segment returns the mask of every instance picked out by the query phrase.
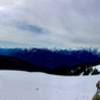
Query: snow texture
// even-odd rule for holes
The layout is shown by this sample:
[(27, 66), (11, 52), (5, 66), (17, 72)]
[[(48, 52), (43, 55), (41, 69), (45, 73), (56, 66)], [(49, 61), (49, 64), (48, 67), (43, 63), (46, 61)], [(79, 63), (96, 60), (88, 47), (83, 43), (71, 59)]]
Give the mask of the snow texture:
[(50, 75), (42, 73), (32, 73), (17, 71), (2, 71), (4, 70), (0, 71), (0, 100), (91, 100), (96, 91), (96, 87), (95, 86), (96, 82), (100, 79), (100, 75), (92, 76), (84, 76), (72, 77), (62, 76)]

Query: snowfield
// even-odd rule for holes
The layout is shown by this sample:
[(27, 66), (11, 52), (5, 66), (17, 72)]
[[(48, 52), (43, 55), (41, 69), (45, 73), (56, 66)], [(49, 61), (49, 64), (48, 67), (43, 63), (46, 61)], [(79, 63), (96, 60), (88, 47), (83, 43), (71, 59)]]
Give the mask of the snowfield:
[(91, 100), (92, 96), (95, 94), (96, 90), (96, 89), (95, 85), (98, 80), (100, 80), (100, 75), (92, 76), (78, 76), (74, 77), (62, 76), (50, 75), (43, 73), (32, 73), (17, 71), (0, 71), (0, 100)]

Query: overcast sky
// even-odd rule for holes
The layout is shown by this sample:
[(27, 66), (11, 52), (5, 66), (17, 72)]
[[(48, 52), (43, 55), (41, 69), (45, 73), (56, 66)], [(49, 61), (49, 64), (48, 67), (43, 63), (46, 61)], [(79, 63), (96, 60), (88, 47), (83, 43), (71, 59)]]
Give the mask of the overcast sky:
[(31, 47), (60, 48), (69, 48), (88, 47), (100, 47), (100, 20), (100, 0), (0, 0), (0, 47)]

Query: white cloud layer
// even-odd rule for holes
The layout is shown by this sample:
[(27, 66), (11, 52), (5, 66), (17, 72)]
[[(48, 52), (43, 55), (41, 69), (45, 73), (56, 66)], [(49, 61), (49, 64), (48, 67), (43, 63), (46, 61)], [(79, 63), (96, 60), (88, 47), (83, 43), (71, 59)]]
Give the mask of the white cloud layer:
[[(0, 5), (2, 9), (0, 9), (0, 40), (3, 41), (8, 41), (16, 43), (15, 45), (18, 47), (17, 42), (19, 44), (23, 44), (29, 47), (40, 47), (55, 48), (53, 47), (60, 48), (68, 48), (87, 47), (98, 47), (99, 49), (100, 37), (100, 27), (99, 29), (100, 23), (100, 1), (98, 0), (16, 0), (18, 1), (10, 0), (4, 0), (2, 1), (0, 0)], [(1, 44), (0, 44), (1, 47), (3, 45)], [(12, 45), (8, 45), (8, 47), (10, 46)]]

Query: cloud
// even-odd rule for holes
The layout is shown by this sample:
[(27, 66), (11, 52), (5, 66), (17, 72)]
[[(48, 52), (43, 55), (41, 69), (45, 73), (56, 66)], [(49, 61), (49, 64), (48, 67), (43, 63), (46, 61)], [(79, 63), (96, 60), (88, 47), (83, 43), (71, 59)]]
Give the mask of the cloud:
[(0, 23), (0, 40), (4, 40), (11, 41), (24, 44), (31, 44), (28, 46), (33, 47), (48, 47), (53, 48), (51, 47), (63, 48), (67, 48), (72, 47), (70, 48), (85, 47), (100, 47), (99, 45), (100, 41), (100, 33), (99, 35), (100, 30), (99, 26), (100, 26), (100, 1), (98, 0), (76, 0), (41, 0), (19, 0), (16, 6), (10, 7), (4, 10), (0, 11)]
[(27, 47), (25, 44), (18, 43), (10, 41), (2, 41), (1, 39), (0, 44), (0, 48), (14, 48), (21, 47), (19, 48), (24, 47), (24, 48)]
[[(38, 26), (34, 25), (31, 24), (24, 21), (25, 22), (21, 21), (17, 21), (15, 24), (15, 25), (17, 28), (22, 30), (23, 31), (27, 31), (38, 34), (43, 34), (47, 31), (42, 28)], [(13, 24), (14, 24), (14, 23), (13, 22)]]
[(1, 0), (0, 1), (0, 6), (7, 6), (12, 5), (16, 3), (16, 0), (6, 0), (8, 1), (4, 0), (3, 1)]

